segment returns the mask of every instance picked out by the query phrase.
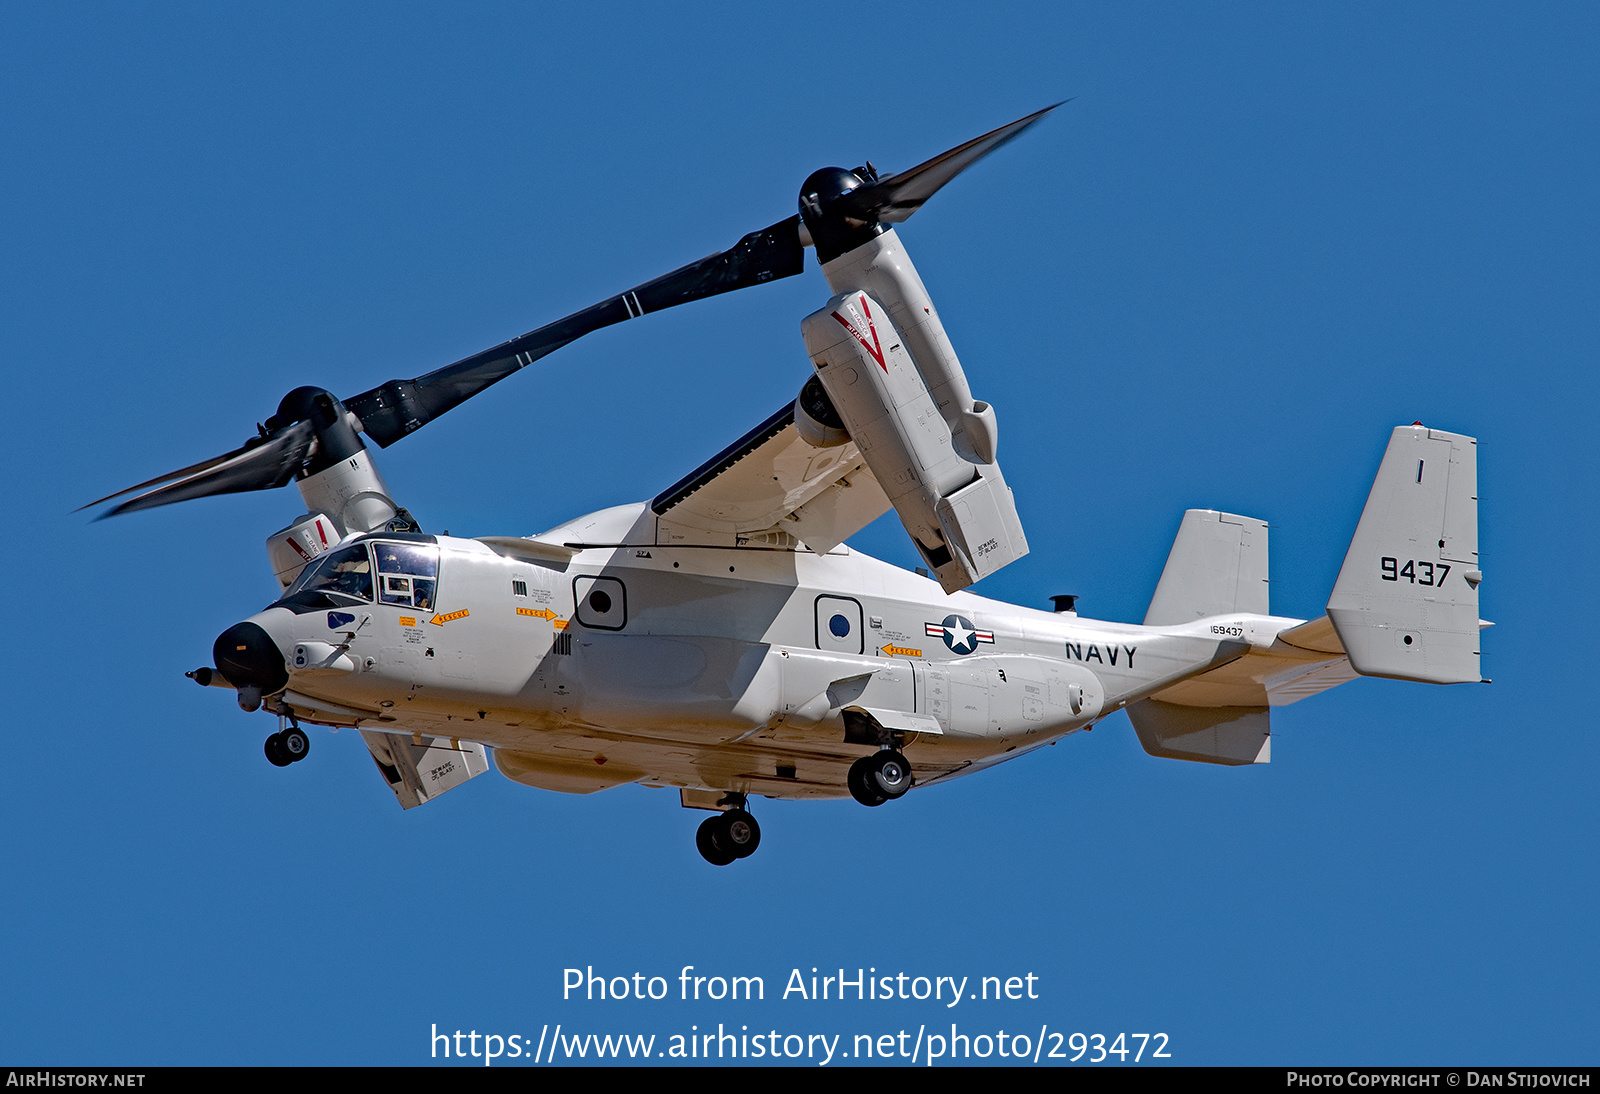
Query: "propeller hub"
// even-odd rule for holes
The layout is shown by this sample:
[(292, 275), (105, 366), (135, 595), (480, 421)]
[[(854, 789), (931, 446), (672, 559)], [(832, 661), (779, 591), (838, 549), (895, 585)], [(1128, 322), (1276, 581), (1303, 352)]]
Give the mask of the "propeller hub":
[(266, 424), (269, 431), (274, 431), (298, 421), (310, 421), (319, 431), (334, 424), (343, 415), (343, 409), (337, 398), (324, 389), (312, 386), (301, 386), (287, 393), (280, 402), (277, 412)]
[(264, 424), (269, 432), (276, 432), (301, 421), (309, 422), (315, 430), (317, 444), (300, 476), (309, 476), (359, 453), (365, 446), (350, 421), (345, 406), (327, 390), (312, 386), (303, 386), (292, 390), (282, 399), (275, 415)]
[(856, 248), (884, 231), (876, 218), (863, 219), (853, 210), (848, 211), (839, 201), (843, 196), (866, 185), (866, 180), (853, 171), (837, 167), (827, 167), (814, 172), (802, 184), (799, 197), (800, 213), (811, 236), (820, 261), (825, 262)]

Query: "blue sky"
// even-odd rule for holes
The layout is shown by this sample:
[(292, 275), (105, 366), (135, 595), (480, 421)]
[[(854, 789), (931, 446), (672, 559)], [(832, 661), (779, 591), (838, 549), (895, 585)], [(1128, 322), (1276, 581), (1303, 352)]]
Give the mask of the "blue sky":
[[(231, 5), (9, 7), (0, 17), (1, 188), (0, 353), (7, 381), (13, 623), (6, 631), (9, 755), (0, 1061), (22, 1063), (427, 1063), (430, 1027), (537, 1036), (541, 1027), (667, 1035), (724, 1024), (852, 1036), (957, 1021), (963, 1031), (1166, 1032), (1175, 1063), (1594, 1063), (1597, 1043), (1595, 720), (1592, 710), (1596, 460), (1590, 438), (1596, 350), (1596, 15), (1581, 5), (1012, 6), (816, 4), (766, 15), (754, 7)], [(238, 445), (290, 387), (313, 382), (345, 395), (437, 367), (698, 257), (789, 214), (804, 175), (828, 163), (897, 169), (1066, 96), (1072, 103), (949, 187), (902, 229), (974, 385), (999, 413), (1002, 458), (1033, 552), (976, 591), (1033, 606), (1072, 591), (1087, 615), (1140, 619), (1183, 508), (1226, 508), (1271, 522), (1275, 611), (1320, 615), (1390, 428), (1415, 421), (1479, 437), (1486, 687), (1360, 681), (1279, 712), (1271, 766), (1238, 771), (1147, 758), (1121, 715), (1039, 754), (884, 807), (760, 802), (761, 853), (724, 871), (701, 862), (675, 794), (632, 787), (580, 799), (528, 790), (492, 774), (409, 814), (396, 807), (355, 734), (317, 732), (309, 762), (278, 771), (260, 754), (269, 721), (185, 680), (220, 631), (272, 598), (262, 539), (301, 511), (292, 491), (210, 499), (97, 524), (71, 510), (91, 497)], [(815, 268), (805, 276), (650, 317), (571, 346), (377, 457), (391, 487), (431, 531), (524, 535), (601, 506), (652, 496), (792, 396), (808, 370), (797, 323), (827, 296)], [(774, 999), (792, 968), (1038, 977), (1040, 998), (941, 1013), (924, 1003), (805, 1004)], [(770, 1001), (753, 1005), (561, 1001), (561, 969), (592, 965), (608, 973), (764, 975)], [(858, 549), (913, 566), (911, 547), (891, 518), (856, 537)]]

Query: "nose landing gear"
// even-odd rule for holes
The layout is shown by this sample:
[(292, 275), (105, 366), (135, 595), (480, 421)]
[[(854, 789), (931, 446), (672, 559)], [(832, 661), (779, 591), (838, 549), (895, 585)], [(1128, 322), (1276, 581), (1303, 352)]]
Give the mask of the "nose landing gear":
[(706, 819), (699, 827), (696, 834), (696, 845), (702, 856), (713, 865), (724, 866), (754, 853), (760, 842), (760, 829), (755, 819), (745, 808), (745, 795), (728, 795), (734, 800), (732, 808)]
[(292, 718), (284, 718), (280, 716), (280, 725), (287, 721), (289, 725), (266, 739), (264, 749), (266, 757), (274, 766), (283, 767), (303, 759), (308, 755), (310, 746), (309, 737)]

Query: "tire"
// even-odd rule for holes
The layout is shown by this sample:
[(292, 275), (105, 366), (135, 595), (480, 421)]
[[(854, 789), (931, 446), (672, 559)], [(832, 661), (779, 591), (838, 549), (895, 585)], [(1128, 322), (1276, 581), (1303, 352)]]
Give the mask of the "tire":
[(732, 863), (737, 856), (724, 850), (714, 839), (715, 828), (720, 824), (722, 818), (720, 814), (707, 818), (699, 827), (696, 834), (696, 846), (703, 858), (714, 866), (724, 866)]
[(278, 734), (273, 734), (266, 739), (264, 749), (266, 757), (274, 766), (285, 767), (294, 761), (282, 751), (282, 743)]
[(896, 750), (886, 749), (871, 757), (865, 781), (869, 788), (892, 800), (904, 795), (913, 784), (911, 767), (905, 757)]
[(737, 858), (747, 858), (758, 848), (761, 836), (759, 825), (753, 816), (741, 808), (722, 813), (719, 824), (713, 833), (713, 841), (725, 851), (731, 853)]
[(279, 747), (282, 754), (292, 762), (297, 762), (305, 758), (309, 751), (309, 739), (306, 733), (298, 727), (291, 727), (277, 735), (280, 743)]
[(875, 807), (884, 803), (888, 798), (878, 792), (869, 780), (869, 773), (874, 757), (868, 756), (859, 758), (851, 765), (847, 777), (847, 785), (852, 797), (864, 806)]

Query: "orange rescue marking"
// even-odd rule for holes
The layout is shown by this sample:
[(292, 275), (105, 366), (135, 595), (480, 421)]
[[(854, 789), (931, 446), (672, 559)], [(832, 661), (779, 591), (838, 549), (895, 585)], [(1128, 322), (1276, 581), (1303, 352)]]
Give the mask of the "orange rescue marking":
[(415, 617), (409, 616), (399, 616), (399, 625), (410, 627), (416, 626), (417, 621)]
[(429, 622), (435, 625), (443, 626), (444, 623), (457, 619), (467, 617), (469, 613), (468, 609), (462, 609), (446, 614), (436, 615)]
[(560, 631), (568, 629), (570, 621), (553, 618), (552, 623), (554, 629)]
[(891, 645), (886, 645), (879, 650), (883, 654), (892, 657), (898, 655), (903, 655), (911, 657), (920, 657), (923, 655), (921, 649), (904, 648)]
[(547, 609), (533, 609), (520, 607), (515, 609), (518, 615), (531, 617), (544, 618), (555, 622), (557, 619), (557, 614)]

